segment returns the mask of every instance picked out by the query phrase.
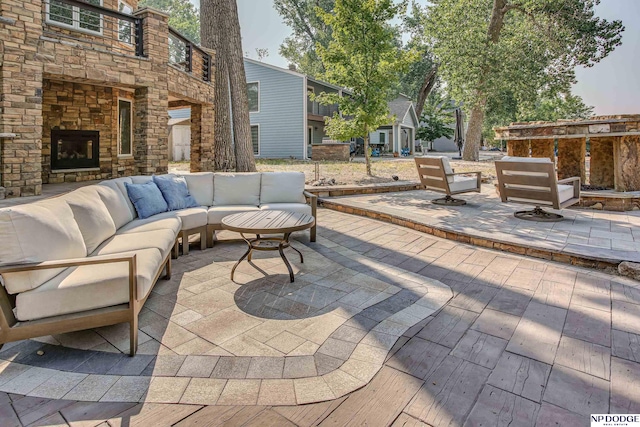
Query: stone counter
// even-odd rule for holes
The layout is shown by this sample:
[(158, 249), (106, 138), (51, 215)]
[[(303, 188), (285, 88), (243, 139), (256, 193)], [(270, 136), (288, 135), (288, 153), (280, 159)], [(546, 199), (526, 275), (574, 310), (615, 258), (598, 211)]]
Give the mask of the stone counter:
[(350, 157), (350, 143), (321, 143), (319, 144), (312, 144), (312, 161), (349, 161)]

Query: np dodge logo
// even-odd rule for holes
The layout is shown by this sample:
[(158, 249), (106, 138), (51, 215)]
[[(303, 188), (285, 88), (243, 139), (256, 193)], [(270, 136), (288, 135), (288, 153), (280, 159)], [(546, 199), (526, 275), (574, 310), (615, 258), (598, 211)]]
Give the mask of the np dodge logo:
[(592, 414), (590, 418), (591, 422), (591, 427), (640, 427), (640, 414), (629, 414), (625, 415), (617, 414)]

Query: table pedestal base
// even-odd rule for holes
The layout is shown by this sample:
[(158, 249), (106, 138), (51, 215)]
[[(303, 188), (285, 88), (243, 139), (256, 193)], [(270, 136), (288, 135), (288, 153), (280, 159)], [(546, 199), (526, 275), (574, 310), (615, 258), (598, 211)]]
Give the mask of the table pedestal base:
[(231, 280), (233, 281), (235, 271), (237, 267), (245, 258), (250, 262), (252, 259), (252, 254), (254, 250), (263, 251), (278, 251), (289, 272), (290, 282), (294, 282), (294, 276), (292, 268), (284, 253), (284, 248), (291, 248), (299, 254), (301, 263), (304, 263), (303, 256), (300, 251), (299, 251), (290, 244), (289, 240), (291, 233), (285, 233), (282, 238), (274, 237), (261, 238), (260, 235), (256, 235), (256, 238), (247, 238), (244, 233), (240, 233), (243, 239), (248, 244), (248, 249), (232, 268), (231, 275)]

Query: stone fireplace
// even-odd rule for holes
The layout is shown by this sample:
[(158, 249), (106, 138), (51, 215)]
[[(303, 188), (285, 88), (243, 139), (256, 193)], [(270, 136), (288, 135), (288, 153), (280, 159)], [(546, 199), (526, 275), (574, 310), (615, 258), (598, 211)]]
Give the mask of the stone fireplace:
[(67, 130), (51, 129), (51, 168), (54, 172), (56, 170), (77, 169), (100, 168), (99, 143), (99, 131), (71, 130)]

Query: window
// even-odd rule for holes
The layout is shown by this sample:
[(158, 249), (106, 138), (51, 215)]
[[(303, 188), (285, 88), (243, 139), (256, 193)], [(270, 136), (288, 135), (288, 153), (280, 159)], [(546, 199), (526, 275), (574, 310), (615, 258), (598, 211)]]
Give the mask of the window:
[(379, 136), (379, 142), (382, 144), (386, 143), (386, 133), (380, 133)]
[(118, 101), (118, 156), (132, 156), (132, 102), (128, 100), (120, 99)]
[[(79, 30), (95, 33), (102, 34), (102, 15), (98, 13), (89, 11), (76, 6), (72, 6), (56, 0), (52, 0), (47, 5), (47, 22), (69, 27)], [(98, 6), (102, 6), (102, 0), (86, 0), (87, 3)]]
[[(131, 21), (118, 20), (118, 39), (119, 41), (131, 44), (133, 39), (133, 33), (134, 29)], [(133, 12), (133, 8), (128, 4), (122, 1), (118, 1), (118, 8), (119, 12), (124, 13), (129, 15)]]
[(253, 149), (254, 155), (259, 155), (260, 150), (259, 149), (259, 126), (257, 125), (252, 125), (251, 128), (251, 134)]
[(248, 95), (249, 103), (249, 112), (259, 112), (259, 82), (253, 82), (247, 84)]

